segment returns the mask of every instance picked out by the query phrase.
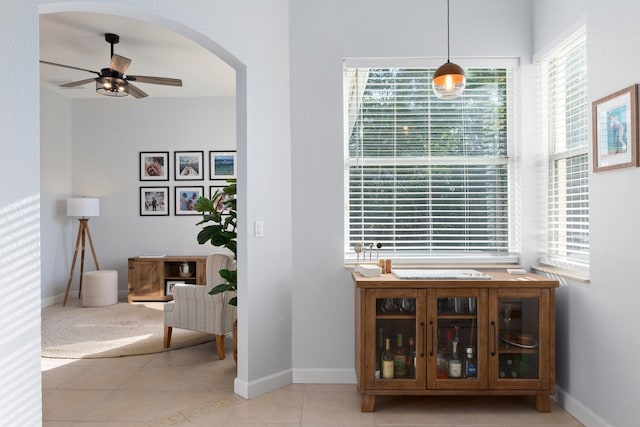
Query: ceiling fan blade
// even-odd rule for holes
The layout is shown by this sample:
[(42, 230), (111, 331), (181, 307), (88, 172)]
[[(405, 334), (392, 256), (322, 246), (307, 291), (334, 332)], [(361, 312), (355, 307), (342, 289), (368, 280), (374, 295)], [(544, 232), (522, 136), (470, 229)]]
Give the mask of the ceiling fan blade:
[(129, 82), (128, 85), (129, 94), (130, 94), (136, 98), (143, 98), (148, 96), (148, 94), (143, 91)]
[(66, 87), (66, 88), (79, 86), (82, 85), (92, 82), (93, 82), (97, 79), (93, 78), (88, 78), (90, 79), (86, 79), (78, 81), (67, 83), (59, 86), (62, 87)]
[(111, 58), (110, 67), (111, 70), (114, 70), (123, 75), (128, 68), (131, 62), (131, 59), (121, 56), (117, 54), (113, 54)]
[(96, 74), (100, 76), (99, 72), (87, 69), (61, 64), (51, 62), (42, 60), (40, 60), (40, 63), (56, 66), (83, 71), (84, 71)]
[(142, 83), (146, 83), (163, 85), (174, 86), (182, 86), (182, 80), (180, 79), (146, 76), (137, 76), (127, 75), (126, 78), (127, 80)]

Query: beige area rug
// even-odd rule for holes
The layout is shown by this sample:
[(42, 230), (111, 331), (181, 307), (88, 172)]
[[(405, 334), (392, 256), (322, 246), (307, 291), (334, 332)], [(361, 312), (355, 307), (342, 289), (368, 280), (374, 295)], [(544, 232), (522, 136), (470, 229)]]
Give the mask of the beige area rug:
[(69, 299), (65, 308), (60, 304), (45, 307), (42, 311), (42, 356), (52, 358), (103, 358), (147, 354), (187, 347), (214, 340), (215, 335), (173, 328), (170, 349), (163, 348), (163, 337), (164, 331), (162, 307), (164, 303), (130, 303), (120, 302), (114, 305), (101, 307), (82, 307), (81, 300)]

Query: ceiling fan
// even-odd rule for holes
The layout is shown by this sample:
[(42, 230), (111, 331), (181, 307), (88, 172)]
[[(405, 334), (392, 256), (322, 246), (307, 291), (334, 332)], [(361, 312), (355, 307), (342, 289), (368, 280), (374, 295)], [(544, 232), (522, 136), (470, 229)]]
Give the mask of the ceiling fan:
[(105, 33), (105, 41), (111, 45), (111, 58), (109, 68), (102, 68), (100, 72), (82, 68), (41, 60), (40, 63), (67, 68), (84, 71), (98, 75), (98, 77), (67, 83), (60, 86), (68, 88), (79, 86), (95, 81), (96, 85), (96, 90), (99, 94), (116, 97), (122, 97), (130, 94), (136, 98), (142, 98), (149, 95), (130, 82), (145, 83), (173, 86), (182, 86), (182, 80), (178, 79), (161, 77), (144, 76), (124, 75), (132, 60), (114, 53), (114, 45), (119, 43), (119, 36), (112, 33)]

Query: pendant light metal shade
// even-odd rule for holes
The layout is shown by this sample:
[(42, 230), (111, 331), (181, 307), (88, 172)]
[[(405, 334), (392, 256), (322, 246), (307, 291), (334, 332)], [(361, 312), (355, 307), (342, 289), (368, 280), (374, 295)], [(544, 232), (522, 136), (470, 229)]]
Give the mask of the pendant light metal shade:
[(466, 78), (463, 68), (456, 64), (450, 62), (449, 11), (449, 0), (447, 0), (447, 62), (438, 68), (433, 75), (432, 84), (434, 92), (438, 98), (448, 100), (458, 98), (463, 92), (466, 85)]
[(448, 61), (437, 69), (433, 75), (432, 86), (436, 96), (440, 99), (454, 99), (460, 96), (464, 91), (466, 84), (466, 79), (464, 71), (459, 65)]

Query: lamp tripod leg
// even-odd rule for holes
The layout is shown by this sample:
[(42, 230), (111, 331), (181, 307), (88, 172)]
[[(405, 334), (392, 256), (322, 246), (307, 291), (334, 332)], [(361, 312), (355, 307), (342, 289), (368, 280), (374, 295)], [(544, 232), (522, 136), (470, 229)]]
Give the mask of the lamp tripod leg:
[(81, 219), (83, 229), (82, 236), (82, 243), (81, 256), (80, 271), (79, 284), (78, 297), (80, 300), (82, 293), (83, 275), (84, 271), (85, 249), (85, 238), (87, 223), (87, 219)]
[(85, 226), (87, 236), (89, 241), (90, 247), (93, 257), (96, 268), (96, 270), (100, 270), (99, 264), (98, 261), (94, 247), (91, 234), (90, 231), (88, 221)]
[(70, 288), (72, 282), (73, 274), (80, 244), (82, 234), (83, 230), (82, 220), (79, 219), (80, 223), (78, 230), (74, 254), (70, 272), (69, 275), (63, 303), (63, 306), (65, 306), (67, 301)]

